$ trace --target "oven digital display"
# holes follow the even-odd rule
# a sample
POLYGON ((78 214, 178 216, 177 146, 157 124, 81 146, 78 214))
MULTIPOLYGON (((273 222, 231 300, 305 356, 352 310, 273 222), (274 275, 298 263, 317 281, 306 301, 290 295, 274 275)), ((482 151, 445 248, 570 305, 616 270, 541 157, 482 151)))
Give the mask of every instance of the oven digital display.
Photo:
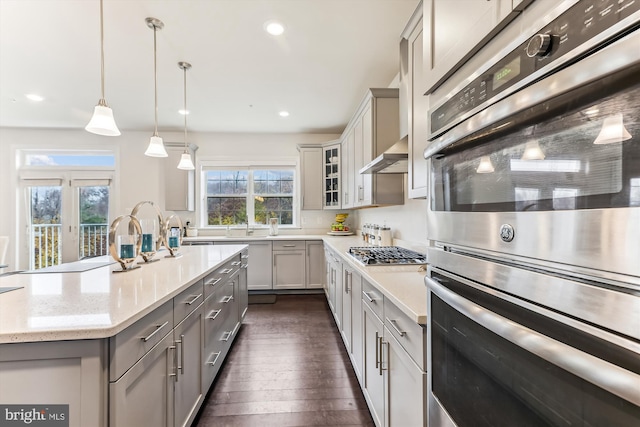
POLYGON ((520 75, 520 64, 521 60, 520 55, 499 70, 493 74, 493 89, 495 90, 499 88, 519 75, 520 75))

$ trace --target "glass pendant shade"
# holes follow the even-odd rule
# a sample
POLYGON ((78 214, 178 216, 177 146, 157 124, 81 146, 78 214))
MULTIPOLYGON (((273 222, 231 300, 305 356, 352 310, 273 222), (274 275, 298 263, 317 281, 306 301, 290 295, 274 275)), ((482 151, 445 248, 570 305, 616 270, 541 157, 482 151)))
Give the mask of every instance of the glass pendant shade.
POLYGON ((483 156, 477 169, 476 170, 477 173, 490 173, 494 172, 494 167, 491 161, 489 156, 483 156))
POLYGON ((593 144, 609 144, 621 142, 632 138, 632 136, 625 127, 623 121, 623 115, 620 113, 604 118, 602 127, 593 144))
POLYGON ((162 138, 158 136, 151 136, 149 144, 145 153, 146 156, 155 157, 168 157, 168 154, 164 146, 162 138))
POLYGON ((119 136, 121 134, 115 122, 112 109, 105 105, 97 104, 94 109, 94 113, 90 121, 84 129, 89 132, 100 135, 107 136, 119 136))
POLYGON ((533 140, 528 142, 527 142, 525 146, 525 150, 521 159, 524 160, 545 160, 545 155, 541 148, 540 148, 539 144, 537 140, 533 140))
POLYGON ((187 170, 192 170, 196 169, 192 161, 191 156, 189 153, 186 152, 181 155, 181 157, 180 161, 177 167, 178 169, 187 170))

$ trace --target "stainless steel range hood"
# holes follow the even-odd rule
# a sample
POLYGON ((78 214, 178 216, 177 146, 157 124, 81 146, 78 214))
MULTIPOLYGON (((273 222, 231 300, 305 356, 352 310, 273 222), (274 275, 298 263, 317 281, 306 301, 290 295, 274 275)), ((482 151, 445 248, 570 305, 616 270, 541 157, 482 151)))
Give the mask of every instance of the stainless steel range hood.
POLYGON ((361 174, 388 173, 408 173, 408 137, 405 136, 376 158, 362 168, 359 172, 361 174))

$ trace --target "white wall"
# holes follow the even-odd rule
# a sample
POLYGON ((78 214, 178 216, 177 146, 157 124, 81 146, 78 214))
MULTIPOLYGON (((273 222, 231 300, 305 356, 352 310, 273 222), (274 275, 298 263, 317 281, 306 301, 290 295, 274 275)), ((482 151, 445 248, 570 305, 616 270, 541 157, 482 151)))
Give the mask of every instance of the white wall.
MULTIPOLYGON (((112 201, 114 215, 127 214, 140 200, 152 200, 164 208, 164 179, 161 173, 164 159, 143 156, 152 132, 124 132, 120 137, 104 137, 91 134, 82 130, 22 129, 0 128, 0 207, 0 235, 6 235, 11 237, 10 249, 7 260, 11 269, 26 269, 27 250, 26 239, 21 239, 23 244, 18 246, 17 205, 20 195, 18 189, 18 175, 15 156, 16 150, 21 148, 104 149, 113 149, 116 153, 119 173, 116 177, 112 201), (16 253, 20 253, 19 264, 16 263, 16 253)), ((190 133, 189 141, 199 146, 196 156, 198 160, 234 159, 246 161, 274 160, 285 157, 298 157, 297 144, 317 144, 335 139, 340 135, 304 134, 230 134, 190 133)), ((319 230, 328 230, 336 212, 326 211, 304 211, 301 218, 303 229, 294 231, 300 233, 315 233, 319 230)), ((166 142, 183 142, 183 132, 159 132, 166 142)), ((195 218, 195 212, 179 213, 186 218, 195 218)))

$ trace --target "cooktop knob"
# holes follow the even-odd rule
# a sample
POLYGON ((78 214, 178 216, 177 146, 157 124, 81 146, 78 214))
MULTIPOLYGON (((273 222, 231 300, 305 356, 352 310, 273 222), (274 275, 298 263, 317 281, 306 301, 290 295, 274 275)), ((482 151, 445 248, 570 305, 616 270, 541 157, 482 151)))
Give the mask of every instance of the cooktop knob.
POLYGON ((548 34, 537 34, 530 39, 526 47, 526 53, 528 57, 542 57, 548 54, 550 50, 551 46, 551 36, 548 34))

